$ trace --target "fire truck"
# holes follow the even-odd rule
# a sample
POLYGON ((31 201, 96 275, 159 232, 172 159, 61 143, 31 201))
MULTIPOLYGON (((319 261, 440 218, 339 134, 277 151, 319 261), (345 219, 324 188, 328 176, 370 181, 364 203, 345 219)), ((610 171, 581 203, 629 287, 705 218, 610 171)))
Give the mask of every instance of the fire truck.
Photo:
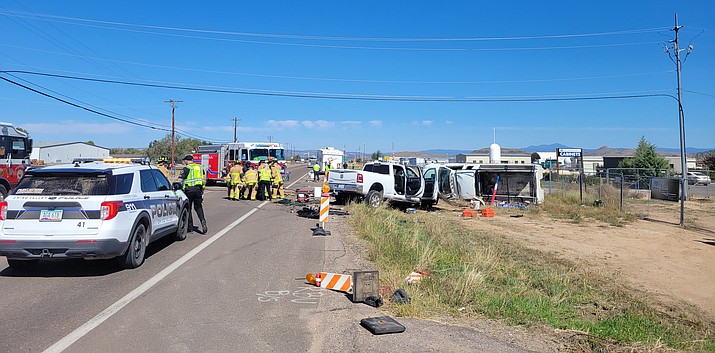
POLYGON ((261 161, 276 160, 281 166, 282 170, 281 174, 286 178, 285 172, 286 158, 284 147, 280 143, 267 142, 237 142, 233 143, 208 145, 199 146, 193 156, 195 163, 200 163, 206 172, 207 179, 207 183, 211 184, 218 183, 223 183, 223 177, 228 171, 229 164, 232 162, 244 162, 256 165, 261 161))
POLYGON ((28 138, 28 135, 18 130, 10 123, 0 122, 0 201, 4 200, 8 193, 19 181, 23 177, 25 170, 31 166, 30 161, 30 155, 32 151, 32 140, 28 138))

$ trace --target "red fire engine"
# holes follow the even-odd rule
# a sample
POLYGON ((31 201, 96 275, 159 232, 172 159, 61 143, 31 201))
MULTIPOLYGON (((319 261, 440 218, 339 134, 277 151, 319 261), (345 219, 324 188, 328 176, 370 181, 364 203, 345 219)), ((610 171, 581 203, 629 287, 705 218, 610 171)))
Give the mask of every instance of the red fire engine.
POLYGON ((284 148, 280 143, 266 142, 238 142, 229 144, 199 146, 197 150, 193 155, 195 163, 200 163, 203 167, 206 173, 207 179, 207 183, 211 183, 223 182, 223 176, 227 171, 228 167, 231 162, 249 162, 256 165, 262 160, 267 161, 268 159, 275 160, 281 165, 283 175, 285 178, 285 171, 286 157, 284 148))
POLYGON ((0 122, 0 201, 4 200, 11 188, 15 186, 23 176, 26 169, 30 167, 30 155, 32 151, 32 140, 28 138, 28 135, 14 128, 13 124, 0 122))

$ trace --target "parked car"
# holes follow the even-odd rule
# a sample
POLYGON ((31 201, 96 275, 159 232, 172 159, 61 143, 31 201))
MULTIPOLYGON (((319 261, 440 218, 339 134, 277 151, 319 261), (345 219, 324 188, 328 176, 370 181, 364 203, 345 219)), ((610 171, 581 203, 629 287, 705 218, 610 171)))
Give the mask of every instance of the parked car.
POLYGON ((711 182, 711 178, 707 175, 700 172, 687 172, 687 178, 688 184, 693 185, 709 185, 711 182))
POLYGON ((423 171, 414 167, 409 167, 394 163, 386 162, 371 162, 365 164, 362 170, 346 169, 338 169, 330 170, 328 177, 328 184, 338 203, 343 203, 351 199, 365 199, 369 205, 376 207, 386 200, 393 202, 405 203, 427 207, 437 203, 438 192, 435 187, 436 179, 436 170, 427 168, 423 171))
POLYGON ((72 258, 97 259, 116 258, 123 268, 136 268, 143 264, 147 245, 151 242, 165 236, 171 236, 177 240, 186 239, 189 213, 187 196, 177 187, 173 186, 159 170, 146 163, 135 164, 130 161, 123 163, 97 162, 66 164, 28 170, 24 177, 8 197, 0 203, 0 256, 6 256, 10 267, 22 269, 30 267, 42 260, 52 260, 72 258))

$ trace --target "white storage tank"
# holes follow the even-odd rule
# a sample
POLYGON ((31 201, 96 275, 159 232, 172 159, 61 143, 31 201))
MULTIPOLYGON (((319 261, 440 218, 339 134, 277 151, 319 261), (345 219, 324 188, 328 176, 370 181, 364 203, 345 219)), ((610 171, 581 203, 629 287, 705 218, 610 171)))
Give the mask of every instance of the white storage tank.
POLYGON ((499 145, 495 143, 492 143, 489 148, 490 152, 489 156, 491 165, 492 164, 500 164, 501 162, 501 149, 499 145))

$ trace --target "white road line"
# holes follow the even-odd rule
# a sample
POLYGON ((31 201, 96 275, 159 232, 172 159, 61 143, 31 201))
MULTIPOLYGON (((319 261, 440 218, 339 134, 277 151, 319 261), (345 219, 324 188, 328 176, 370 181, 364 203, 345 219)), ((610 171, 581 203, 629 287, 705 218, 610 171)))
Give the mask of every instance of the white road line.
MULTIPOLYGON (((70 333, 46 349, 43 353, 58 353, 63 351, 116 313, 170 274, 193 257, 241 223, 251 215, 269 202, 265 201, 211 237, 164 269, 135 289, 101 312, 81 326, 70 333)), ((287 187, 290 188, 301 179, 297 179, 287 187)))
POLYGON ((267 201, 262 203, 208 239, 164 269, 116 302, 51 346, 44 351, 44 353, 57 353, 61 352, 112 316, 135 299, 146 292, 152 287, 200 252, 234 228, 267 203, 267 201))

